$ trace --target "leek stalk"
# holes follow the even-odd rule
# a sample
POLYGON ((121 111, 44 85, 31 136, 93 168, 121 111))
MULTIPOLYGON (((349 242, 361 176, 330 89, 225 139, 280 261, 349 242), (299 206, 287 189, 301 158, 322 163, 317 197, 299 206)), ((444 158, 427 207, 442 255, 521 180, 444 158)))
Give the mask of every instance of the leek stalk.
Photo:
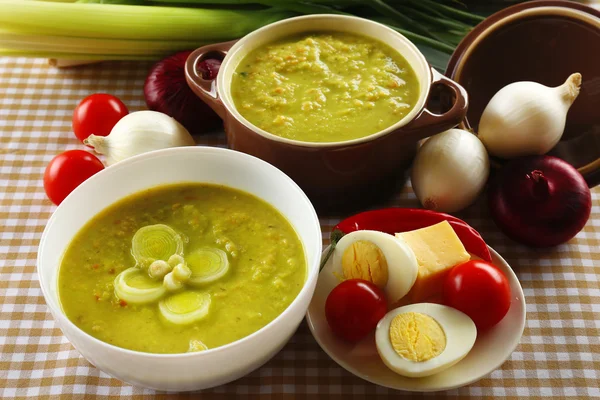
POLYGON ((0 48, 0 57, 20 57, 43 58, 59 60, 64 60, 91 61, 120 60, 126 60, 143 61, 156 60, 157 55, 150 54, 141 56, 126 54, 128 55, 120 55, 108 53, 104 54, 87 54, 83 55, 74 53, 64 52, 32 51, 8 49, 0 48))
POLYGON ((176 41, 181 40, 187 41, 198 40, 205 42, 223 41, 237 38, 266 24, 291 16, 291 12, 271 9, 255 10, 232 10, 172 7, 71 3, 58 3, 42 1, 0 0, 0 26, 3 30, 21 34, 65 36, 89 38, 176 41))
POLYGON ((332 13, 357 16, 383 21, 421 47, 449 55, 461 39, 482 17, 463 10, 460 4, 441 4, 432 0, 60 0, 0 0, 0 55, 16 55, 81 60, 108 59, 155 59, 180 50, 190 50, 208 43, 220 42, 238 38, 269 23, 300 14, 332 13))
POLYGON ((138 40, 124 39, 108 39, 86 38, 50 35, 46 36, 0 31, 0 48, 16 51, 20 50, 34 53, 57 53, 66 52, 74 54, 89 55, 102 54, 142 56, 159 56, 174 51, 185 50, 199 47, 209 43, 201 40, 195 41, 138 40))

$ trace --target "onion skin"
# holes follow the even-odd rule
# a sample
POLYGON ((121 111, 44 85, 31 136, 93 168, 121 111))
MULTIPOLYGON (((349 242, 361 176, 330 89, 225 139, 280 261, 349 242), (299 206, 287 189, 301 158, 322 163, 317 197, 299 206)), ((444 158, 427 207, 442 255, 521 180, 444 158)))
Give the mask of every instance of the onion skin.
POLYGON ((571 240, 585 225, 591 213, 591 192, 581 174, 572 166, 563 160, 552 156, 528 156, 514 159, 507 163, 491 183, 488 195, 489 206, 492 217, 497 226, 510 238, 520 243, 533 247, 547 247, 556 246, 571 240))
MULTIPOLYGON (((212 131, 222 127, 222 121, 214 111, 194 94, 187 84, 185 77, 185 62, 192 51, 185 51, 177 53, 158 62, 151 68, 144 85, 144 93, 147 106, 151 110, 161 112, 168 115, 178 121, 192 134, 201 134, 212 131)), ((220 64, 220 60, 209 60, 214 64, 220 64)))
POLYGON ((203 79, 208 80, 214 80, 217 76, 221 65, 221 61, 216 59, 205 59, 198 64, 198 69, 202 74, 203 79))

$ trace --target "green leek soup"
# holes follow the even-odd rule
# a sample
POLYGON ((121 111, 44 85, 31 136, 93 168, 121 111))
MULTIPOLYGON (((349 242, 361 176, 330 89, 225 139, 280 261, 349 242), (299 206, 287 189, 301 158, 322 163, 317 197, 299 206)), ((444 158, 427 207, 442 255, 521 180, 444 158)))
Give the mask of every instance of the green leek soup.
POLYGON ((289 222, 269 204, 247 193, 222 186, 203 184, 180 184, 154 188, 130 196, 107 208, 85 225, 76 235, 68 247, 61 262, 58 280, 59 298, 65 315, 81 329, 100 340, 123 348, 152 353, 179 353, 213 348, 233 342, 255 332, 273 320, 287 308, 301 290, 306 277, 306 263, 302 244, 289 222))
POLYGON ((236 108, 249 122, 266 131, 285 138, 309 142, 338 142, 364 137, 389 127, 399 121, 413 109, 419 97, 420 89, 416 74, 403 56, 384 43, 366 37, 340 32, 323 32, 289 37, 255 49, 242 60, 233 75, 231 91, 236 108))

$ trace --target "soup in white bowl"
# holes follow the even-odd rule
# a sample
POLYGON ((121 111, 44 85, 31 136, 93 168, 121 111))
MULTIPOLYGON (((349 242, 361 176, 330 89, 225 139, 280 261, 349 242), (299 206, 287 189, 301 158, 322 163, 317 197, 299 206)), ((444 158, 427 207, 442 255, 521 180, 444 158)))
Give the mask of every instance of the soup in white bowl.
POLYGON ((49 221, 41 240, 38 255, 38 272, 42 290, 49 308, 65 335, 87 360, 108 374, 135 385, 164 390, 195 390, 214 386, 234 380, 257 368, 277 353, 291 336, 304 316, 315 287, 321 250, 321 232, 317 216, 311 203, 295 183, 278 169, 254 157, 226 149, 202 147, 188 147, 163 150, 140 155, 111 166, 92 177, 75 190, 63 201, 49 221), (161 186, 181 183, 220 185, 247 193, 265 202, 285 218, 300 240, 306 265, 306 273, 302 288, 291 302, 275 319, 253 333, 231 343, 203 351, 177 354, 157 354, 126 349, 101 341, 80 328, 69 319, 61 306, 58 287, 60 265, 69 245, 89 221, 112 205, 133 194, 161 186))

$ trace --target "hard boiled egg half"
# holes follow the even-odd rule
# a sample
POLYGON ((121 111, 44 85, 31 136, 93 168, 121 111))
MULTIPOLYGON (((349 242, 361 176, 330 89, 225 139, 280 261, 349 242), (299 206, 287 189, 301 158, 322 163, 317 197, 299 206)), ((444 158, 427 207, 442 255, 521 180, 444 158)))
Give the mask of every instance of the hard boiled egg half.
POLYGON ((414 252, 404 241, 383 232, 368 230, 360 230, 344 235, 337 244, 333 256, 333 272, 343 275, 343 279, 363 279, 373 283, 384 291, 389 304, 393 304, 407 294, 415 282, 418 272, 418 264, 414 252))
POLYGON ((435 374, 444 370, 457 363, 465 357, 474 345, 477 334, 475 324, 467 315, 453 308, 438 304, 430 303, 419 303, 397 308, 387 313, 377 325, 375 338, 377 350, 382 360, 390 369, 403 376, 410 377, 423 377, 435 374))

